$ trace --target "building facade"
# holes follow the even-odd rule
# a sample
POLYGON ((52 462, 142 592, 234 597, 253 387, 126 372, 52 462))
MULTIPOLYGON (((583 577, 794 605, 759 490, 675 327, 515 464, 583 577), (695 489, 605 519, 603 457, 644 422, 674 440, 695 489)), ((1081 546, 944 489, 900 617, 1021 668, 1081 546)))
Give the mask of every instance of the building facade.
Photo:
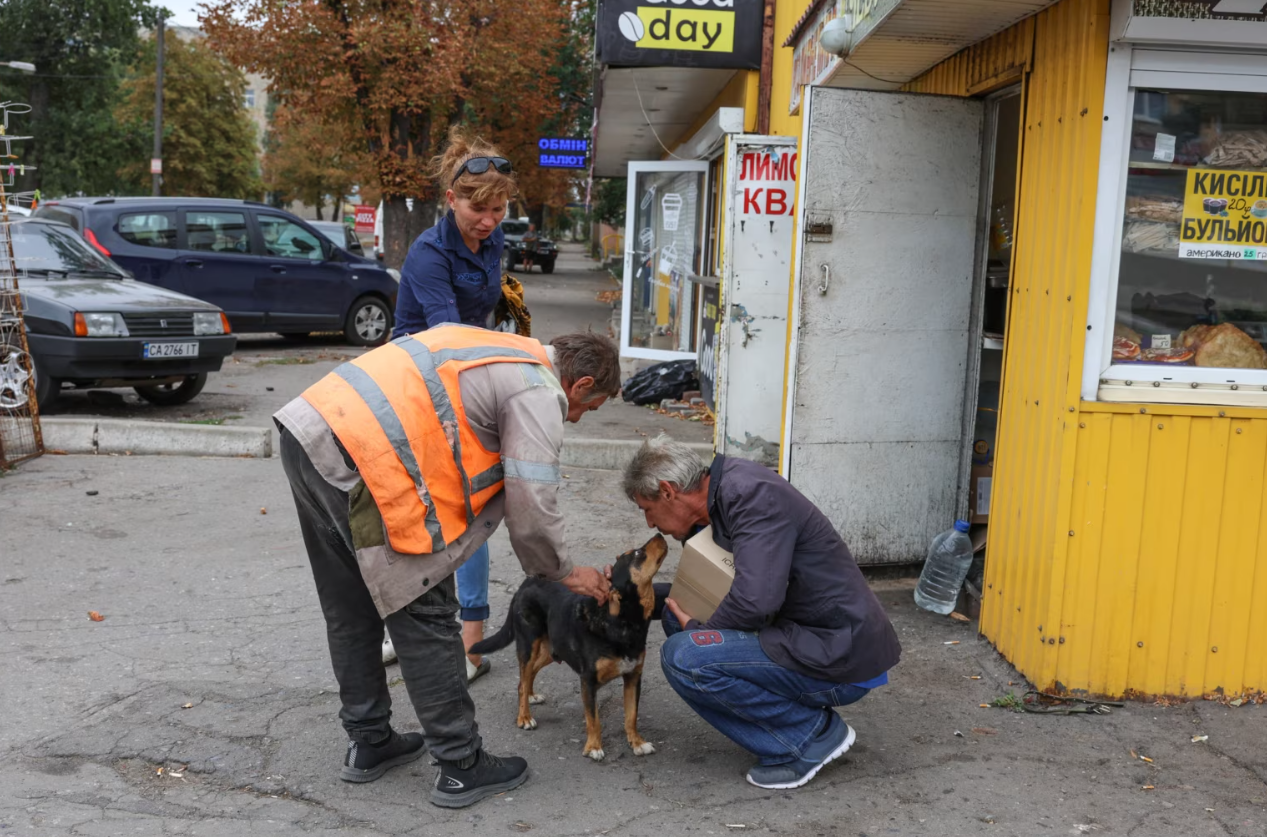
MULTIPOLYGON (((637 218, 635 178, 674 185, 663 162, 690 169, 700 198, 681 207, 698 219, 691 256, 662 235, 666 206, 659 204, 649 259, 629 224, 629 262, 645 264, 643 297, 627 268, 626 320, 653 334, 670 306, 679 319, 671 351, 697 354, 716 377, 719 450, 770 462, 828 513, 864 564, 919 561, 930 538, 958 516, 970 516, 986 546, 980 631, 1039 688, 1120 696, 1242 694, 1266 688, 1263 621, 1267 618, 1267 411, 1267 285, 1258 280, 1267 266, 1267 4, 1144 0, 1004 0, 966 5, 943 0, 753 0, 764 25, 760 67, 604 66, 595 150, 596 171, 609 175, 634 161, 630 219, 637 218), (675 245, 677 271, 662 271, 664 240, 675 245), (683 315, 693 319, 694 341, 681 339, 683 315)), ((621 8, 655 21, 679 5, 643 1, 652 11, 621 8)), ((714 12, 741 11, 745 0, 715 0, 714 12)))

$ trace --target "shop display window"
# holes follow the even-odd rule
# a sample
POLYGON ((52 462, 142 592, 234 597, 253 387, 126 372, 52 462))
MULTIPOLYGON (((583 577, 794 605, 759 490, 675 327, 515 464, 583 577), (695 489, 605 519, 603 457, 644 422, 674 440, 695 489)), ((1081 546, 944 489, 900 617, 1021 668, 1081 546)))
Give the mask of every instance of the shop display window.
MULTIPOLYGON (((1221 90, 1219 73, 1166 72, 1165 85, 1155 83, 1159 73, 1122 73, 1126 122, 1117 136, 1106 130, 1107 159, 1119 154, 1120 168, 1101 175, 1097 248, 1111 240, 1105 230, 1116 230, 1098 269, 1107 275, 1100 283, 1093 275, 1087 361, 1100 371, 1098 380, 1084 386, 1084 396, 1113 400, 1223 404, 1245 403, 1245 390, 1256 390, 1258 400, 1267 397, 1267 68, 1260 62, 1261 81, 1239 74, 1221 90), (1108 320, 1100 329, 1098 311, 1108 320)), ((1193 66, 1199 59, 1188 53, 1184 65, 1193 66)), ((1107 122, 1114 115, 1106 104, 1107 122)))
POLYGON ((700 273, 705 230, 704 223, 706 163, 630 163, 627 217, 624 308, 622 330, 622 353, 628 356, 663 360, 695 357, 696 350, 696 286, 687 277, 700 273))
POLYGON ((1129 156, 1112 355, 1113 362, 1240 369, 1267 369, 1267 209, 1267 94, 1136 90, 1129 156))

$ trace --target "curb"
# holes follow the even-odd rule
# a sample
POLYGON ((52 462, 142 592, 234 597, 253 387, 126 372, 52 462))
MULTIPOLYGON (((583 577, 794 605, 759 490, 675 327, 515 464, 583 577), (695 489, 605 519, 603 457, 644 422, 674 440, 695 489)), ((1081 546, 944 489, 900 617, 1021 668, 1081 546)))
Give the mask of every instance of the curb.
POLYGON ((159 422, 82 418, 45 418, 40 421, 46 449, 63 451, 69 454, 107 454, 209 456, 267 458, 272 455, 271 429, 264 427, 228 427, 159 422))
MULTIPOLYGON (((643 443, 639 441, 593 439, 583 438, 566 438, 560 456, 560 465, 564 467, 605 470, 623 470, 643 443)), ((689 443, 689 445, 706 463, 711 461, 713 457, 712 445, 707 443, 689 443)))

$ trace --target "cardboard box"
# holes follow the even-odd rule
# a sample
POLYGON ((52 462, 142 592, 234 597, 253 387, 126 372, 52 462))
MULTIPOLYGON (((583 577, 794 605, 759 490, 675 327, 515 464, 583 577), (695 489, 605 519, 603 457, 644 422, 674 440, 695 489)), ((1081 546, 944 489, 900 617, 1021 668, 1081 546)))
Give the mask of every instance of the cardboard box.
POLYGON ((684 611, 696 619, 706 621, 714 612, 731 587, 735 573, 733 555, 715 544, 712 538, 712 531, 710 526, 688 540, 684 545, 676 574, 669 594, 681 607, 684 611))
POLYGON ((990 511, 992 487, 992 464, 983 466, 973 466, 971 470, 969 500, 969 522, 974 524, 987 523, 990 511))

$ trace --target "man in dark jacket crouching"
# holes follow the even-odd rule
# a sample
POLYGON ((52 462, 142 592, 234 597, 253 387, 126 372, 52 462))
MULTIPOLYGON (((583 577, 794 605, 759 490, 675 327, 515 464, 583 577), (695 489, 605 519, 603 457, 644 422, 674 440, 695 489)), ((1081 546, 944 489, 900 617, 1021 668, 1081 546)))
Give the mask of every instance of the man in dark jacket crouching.
POLYGON ((670 685, 704 720, 758 758, 747 774, 747 781, 764 789, 800 788, 853 745, 856 733, 833 709, 853 703, 889 681, 887 673, 899 660, 901 646, 890 622, 839 534, 820 510, 778 474, 754 462, 717 456, 709 467, 687 446, 663 436, 644 444, 624 471, 624 491, 643 511, 649 526, 683 541, 710 523, 715 543, 734 554, 735 578, 731 589, 706 623, 695 619, 670 598, 664 603, 663 621, 668 638, 661 650, 662 667, 670 685))

